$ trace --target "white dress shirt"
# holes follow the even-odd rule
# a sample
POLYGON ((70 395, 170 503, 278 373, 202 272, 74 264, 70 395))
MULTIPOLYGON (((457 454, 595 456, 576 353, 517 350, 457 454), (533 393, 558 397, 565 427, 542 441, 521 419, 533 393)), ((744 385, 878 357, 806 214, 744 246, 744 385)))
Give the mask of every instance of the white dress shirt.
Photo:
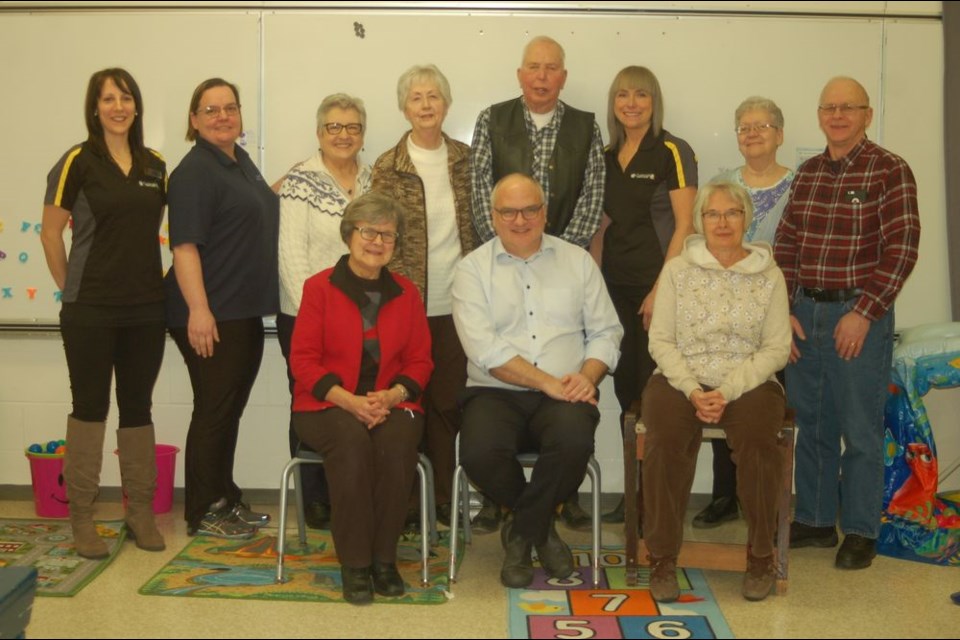
POLYGON ((616 367, 623 330, 599 270, 590 255, 578 246, 545 234, 538 252, 526 259, 517 258, 506 252, 499 238, 495 237, 464 258, 457 267, 452 288, 454 321, 468 361, 468 386, 485 386, 519 390, 523 388, 499 381, 489 372, 518 356, 555 377, 578 372, 586 359, 591 358, 604 362, 611 372, 616 367))

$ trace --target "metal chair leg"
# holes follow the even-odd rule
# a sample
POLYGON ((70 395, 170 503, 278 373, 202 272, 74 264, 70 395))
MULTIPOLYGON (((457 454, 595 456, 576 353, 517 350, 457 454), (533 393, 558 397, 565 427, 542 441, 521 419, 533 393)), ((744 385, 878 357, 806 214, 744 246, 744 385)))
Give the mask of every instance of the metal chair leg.
POLYGON ((279 584, 284 582, 283 573, 287 511, 287 493, 291 472, 300 465, 298 458, 292 458, 284 467, 281 478, 280 493, 280 503, 278 527, 277 542, 277 562, 275 582, 279 584))

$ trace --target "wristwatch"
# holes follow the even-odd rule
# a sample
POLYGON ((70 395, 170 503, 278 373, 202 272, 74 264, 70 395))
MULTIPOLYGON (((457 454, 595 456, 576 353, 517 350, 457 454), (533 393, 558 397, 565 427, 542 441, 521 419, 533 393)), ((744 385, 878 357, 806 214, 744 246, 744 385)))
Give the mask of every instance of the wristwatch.
POLYGON ((399 390, 401 397, 400 402, 406 402, 409 398, 409 393, 405 386, 397 382, 394 386, 395 389, 399 390))

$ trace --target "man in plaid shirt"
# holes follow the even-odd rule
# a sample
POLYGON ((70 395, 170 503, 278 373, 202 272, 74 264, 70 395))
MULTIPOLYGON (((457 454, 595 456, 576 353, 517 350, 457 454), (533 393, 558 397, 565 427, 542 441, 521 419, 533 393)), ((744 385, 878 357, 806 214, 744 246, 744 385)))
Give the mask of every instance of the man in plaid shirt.
POLYGON ((558 99, 567 77, 562 46, 551 38, 538 35, 527 44, 517 76, 522 90, 522 97, 489 107, 478 115, 472 142, 472 211, 474 224, 483 243, 495 236, 491 223, 490 206, 493 185, 502 177, 517 172, 531 176, 542 185, 547 195, 548 220, 547 232, 586 248, 599 226, 602 210, 605 168, 601 133, 593 115, 573 108, 558 99))
POLYGON ((920 231, 915 180, 907 162, 865 138, 873 115, 865 89, 852 78, 838 77, 826 83, 818 108, 820 127, 827 139, 826 152, 805 162, 799 169, 777 234, 775 255, 792 295, 792 321, 795 339, 786 373, 787 402, 795 409, 799 432, 796 454, 796 510, 790 538, 790 547, 833 547, 839 542, 835 526, 838 518, 845 538, 835 558, 838 569, 866 569, 874 558, 882 507, 883 471, 883 411, 892 360, 895 300, 916 261, 920 231))
MULTIPOLYGON (((477 120, 472 142, 472 215, 474 224, 482 243, 494 237, 490 207, 493 185, 502 178, 513 173, 528 175, 538 182, 546 193, 547 215, 546 232, 584 248, 588 246, 600 223, 604 196, 605 166, 601 133, 593 114, 578 110, 560 101, 559 96, 567 77, 564 51, 560 44, 547 36, 536 36, 526 46, 517 76, 522 92, 522 97, 494 105, 481 112, 477 120)), ((571 528, 581 530, 590 529, 590 518, 579 505, 576 491, 565 503, 561 512, 562 520, 571 528)), ((485 499, 484 507, 473 522, 476 530, 481 532, 497 530, 501 515, 499 509, 485 499)))

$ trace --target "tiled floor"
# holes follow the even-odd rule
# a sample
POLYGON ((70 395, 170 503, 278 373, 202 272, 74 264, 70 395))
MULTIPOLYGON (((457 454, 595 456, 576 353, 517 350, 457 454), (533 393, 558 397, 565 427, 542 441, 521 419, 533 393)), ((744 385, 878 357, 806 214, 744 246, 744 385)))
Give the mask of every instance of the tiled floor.
MULTIPOLYGON (((316 604, 142 596, 136 590, 186 544, 185 527, 176 504, 173 512, 159 517, 161 529, 167 539, 168 551, 148 554, 127 543, 111 566, 74 598, 37 598, 27 637, 205 638, 388 637, 504 637, 506 633, 506 591, 497 583, 501 556, 498 535, 477 536, 466 556, 451 601, 442 606, 400 606, 378 605, 360 608, 344 604, 316 604)), ((960 608, 949 600, 950 593, 960 590, 960 568, 944 568, 879 557, 867 571, 845 572, 833 568, 834 550, 804 549, 791 552, 791 582, 787 596, 772 596, 762 603, 747 603, 740 595, 740 574, 708 571, 708 581, 733 632, 739 638, 763 637, 806 638, 828 637, 955 638, 960 634, 960 608)), ((32 502, 0 501, 0 513, 8 517, 33 517, 32 502)), ((743 536, 746 527, 741 520, 710 532, 710 536, 743 536)), ((604 530, 604 545, 622 547, 622 527, 607 525, 604 530)), ((105 519, 122 517, 119 504, 104 504, 97 515, 105 519)), ((590 536, 561 530, 561 535, 574 542, 588 544, 590 536)))

